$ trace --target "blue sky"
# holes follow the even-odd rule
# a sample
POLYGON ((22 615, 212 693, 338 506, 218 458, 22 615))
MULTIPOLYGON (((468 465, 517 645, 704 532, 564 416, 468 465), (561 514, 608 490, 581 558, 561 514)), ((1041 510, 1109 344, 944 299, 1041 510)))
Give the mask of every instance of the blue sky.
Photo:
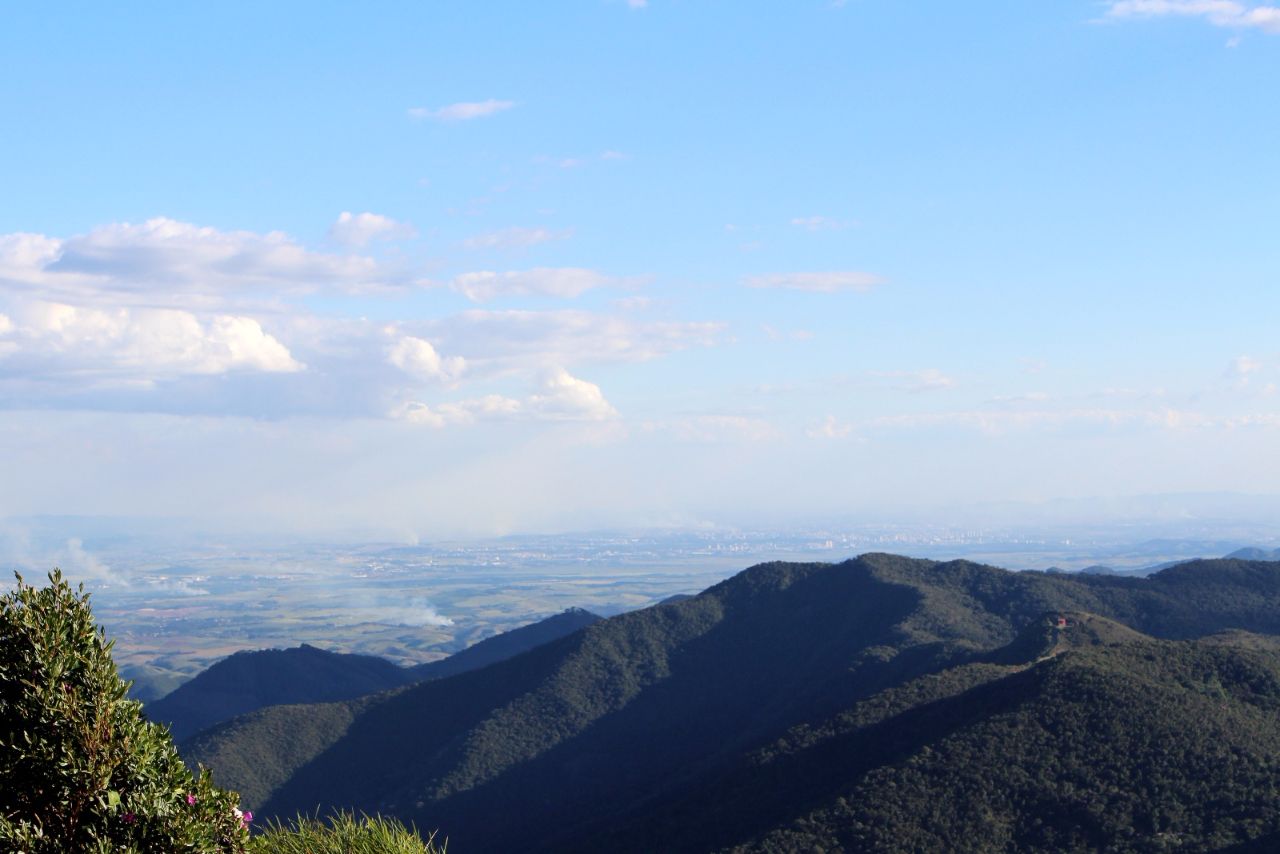
POLYGON ((1280 472, 1280 343, 1276 343, 1280 117, 1272 108, 1280 70, 1280 7, 1230 0, 936 3, 590 1, 549 4, 9 4, 0 15, 0 427, 11 464, 0 516, 58 513, 192 517, 232 528, 433 536, 643 525, 802 523, 810 519, 945 518, 953 507, 1166 493, 1273 492, 1280 472))

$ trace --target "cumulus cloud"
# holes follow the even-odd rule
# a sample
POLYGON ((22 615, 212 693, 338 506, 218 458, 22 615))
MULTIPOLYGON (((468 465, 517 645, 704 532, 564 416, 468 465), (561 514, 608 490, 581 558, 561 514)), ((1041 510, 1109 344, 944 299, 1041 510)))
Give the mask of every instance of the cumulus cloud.
POLYGON ((1112 0, 1106 12, 1106 18, 1118 19, 1173 17, 1202 18, 1214 26, 1239 29, 1252 28, 1266 32, 1280 34, 1280 6, 1246 4, 1232 0, 1112 0))
POLYGON ((540 420, 601 421, 617 417, 617 411, 605 398, 599 386, 573 376, 560 367, 547 373, 542 382, 540 390, 522 399, 492 395, 433 405, 415 401, 407 402, 392 409, 390 417, 434 428, 473 423, 479 421, 524 419, 540 420))
POLYGON ((856 271, 832 271, 828 272, 800 272, 760 275, 747 278, 744 283, 750 288, 767 288, 784 289, 820 293, 831 293, 847 291, 865 292, 885 282, 882 278, 874 274, 856 271))
POLYGON ((45 235, 21 232, 0 235, 0 280, 25 281, 37 274, 48 264, 56 259, 61 251, 62 241, 45 235))
POLYGON ((483 302, 502 297, 535 295, 568 298, 576 297, 589 290, 612 284, 616 281, 596 271, 582 268, 535 268, 530 270, 500 272, 486 271, 468 272, 455 277, 451 284, 452 288, 474 302, 483 302))
MULTIPOLYGON (((378 261, 355 254, 334 254, 311 251, 279 232, 227 231, 159 217, 140 223, 113 223, 65 238, 27 233, 0 235, 0 352, 0 377, 7 404, 61 401, 92 407, 138 406, 178 411, 230 404, 238 415, 256 406, 280 413, 288 397, 277 382, 271 399, 237 394, 254 383, 247 374, 303 374, 305 361, 298 349, 322 356, 321 363, 334 368, 339 358, 355 353, 368 364, 385 364, 385 339, 372 324, 339 324, 318 318, 298 304, 300 297, 315 292, 367 293, 407 284, 404 275, 388 275, 378 261), (247 378, 215 387, 194 379, 235 373, 247 378), (109 387, 133 396, 108 398, 96 393, 109 387), (145 400, 134 392, 151 390, 145 400)), ((319 399, 308 373, 298 399, 319 399)), ((364 393, 353 391, 340 397, 354 400, 364 393)), ((353 216, 347 225, 359 227, 361 218, 353 216)))
POLYGON ((466 121, 490 116, 515 107, 515 102, 506 100, 489 99, 478 102, 460 102, 434 109, 422 107, 412 107, 407 112, 410 117, 416 119, 432 119, 444 122, 453 122, 466 121))
POLYGON ((616 417, 618 413, 605 399, 599 386, 571 375, 560 367, 552 371, 543 380, 541 393, 535 394, 528 399, 527 407, 541 417, 554 418, 568 418, 578 420, 603 420, 616 417))
POLYGON ((212 307, 257 290, 273 294, 310 292, 328 288, 357 293, 394 283, 373 259, 356 255, 336 255, 308 251, 281 232, 224 231, 160 217, 139 224, 117 223, 95 228, 87 233, 63 239, 31 234, 11 234, 0 237, 0 291, 68 302, 94 301, 212 307))
POLYGON ((412 226, 382 215, 366 212, 355 214, 344 210, 329 230, 329 237, 336 242, 349 246, 362 247, 374 240, 394 240, 412 238, 416 233, 412 226))
POLYGON ((541 244, 570 238, 573 233, 572 229, 553 230, 539 227, 535 228, 525 227, 512 227, 474 236, 465 240, 463 244, 465 248, 474 250, 489 249, 525 249, 541 244))
POLYGON ((441 357, 429 341, 412 336, 404 336, 391 347, 388 356, 388 362, 416 378, 449 382, 455 380, 461 376, 467 366, 464 358, 455 356, 446 358, 441 357))
POLYGON ((292 373, 304 369, 280 341, 265 331, 257 320, 245 316, 217 315, 203 321, 191 312, 172 309, 103 309, 50 302, 34 302, 24 306, 6 336, 13 346, 4 362, 5 369, 36 377, 70 373, 82 378, 129 379, 145 382, 186 374, 218 374, 236 370, 292 373))
MULTIPOLYGON (((576 376, 594 364, 644 361, 682 350, 719 343, 723 324, 651 320, 643 316, 582 311, 470 311, 429 319, 382 320, 314 314, 302 300, 311 293, 387 291, 377 283, 408 284, 409 274, 387 275, 380 262, 357 254, 311 252, 281 233, 226 231, 158 217, 140 224, 117 223, 65 238, 25 233, 0 235, 0 405, 239 415, 385 416, 396 403, 422 399, 424 386, 469 387, 460 401, 403 405, 399 416, 436 424, 500 418, 593 420, 617 415, 598 388, 576 376), (486 383, 531 383, 528 395, 507 397, 486 383)), ((476 301, 511 295, 575 296, 595 288, 633 283, 584 268, 537 268, 529 270, 464 273, 450 284, 476 301)), ((350 243, 379 239, 400 226, 387 218, 353 213, 337 222, 349 231, 334 237, 350 243)))

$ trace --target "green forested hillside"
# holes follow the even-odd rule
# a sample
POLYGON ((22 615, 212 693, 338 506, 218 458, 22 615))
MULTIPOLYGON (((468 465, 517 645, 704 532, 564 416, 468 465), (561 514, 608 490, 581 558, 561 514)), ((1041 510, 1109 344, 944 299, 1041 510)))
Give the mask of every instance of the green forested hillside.
MULTIPOLYGON (((1261 835, 1271 820, 1254 800, 1194 808, 1179 803, 1207 792, 1189 781, 1210 778, 1221 791, 1239 792, 1211 774, 1222 754, 1207 750, 1216 738, 1242 759, 1225 774, 1267 792, 1269 729, 1227 724, 1169 754, 1173 766, 1161 772, 1157 736, 1200 725, 1218 707, 1247 723, 1270 701, 1271 641, 1246 634, 1175 643, 1229 630, 1280 634, 1280 564, 1229 560, 1185 563, 1146 579, 1014 573, 964 562, 941 563, 869 554, 841 564, 767 564, 751 568, 695 597, 620 616, 497 665, 375 698, 345 722, 305 741, 316 750, 273 755, 270 716, 229 726, 215 748, 226 755, 252 743, 262 763, 281 763, 265 811, 285 815, 327 806, 379 812, 447 831, 452 844, 470 850, 653 850, 710 850, 741 845, 784 851, 814 845, 845 851, 911 837, 911 816, 929 815, 936 838, 919 836, 922 851, 978 827, 1015 847, 1032 838, 1085 846, 1120 826, 1083 822, 1102 802, 1067 797, 1075 790, 1154 780, 1143 798, 1159 811, 1138 837, 1174 832, 1226 842, 1261 835), (1075 625, 1064 632, 1045 623, 1046 615, 1071 614, 1075 625), (1041 814, 1051 815, 1052 836, 1032 825, 1041 814)), ((214 762, 215 777, 227 785, 245 787, 230 768, 214 762)), ((290 729, 305 729, 308 713, 296 711, 290 729)))
POLYGON ((293 704, 323 703, 353 699, 407 684, 454 675, 495 663, 574 632, 601 619, 582 609, 573 608, 526 626, 490 637, 439 661, 403 668, 378 657, 330 652, 305 644, 297 648, 242 651, 222 660, 147 707, 149 719, 168 725, 176 740, 183 741, 212 726, 265 707, 293 704))
MULTIPOLYGON (((757 755, 754 775, 796 774, 846 757, 844 778, 787 806, 797 813, 771 827, 738 839, 736 851, 814 850, 1077 851, 1216 850, 1275 832, 1280 825, 1280 657, 1276 650, 1230 644, 1155 640, 1093 649, 1077 649, 868 725, 855 710, 813 734, 807 733, 757 755), (876 734, 893 733, 892 748, 865 749, 876 734)), ((716 827, 743 826, 727 815, 716 827)), ((750 815, 750 803, 735 804, 750 815)))
POLYGON ((266 706, 284 703, 315 703, 352 698, 402 685, 408 680, 407 672, 389 661, 372 656, 335 653, 304 644, 293 649, 240 652, 218 662, 166 696, 148 705, 146 711, 151 720, 168 725, 176 741, 181 741, 216 723, 266 706))

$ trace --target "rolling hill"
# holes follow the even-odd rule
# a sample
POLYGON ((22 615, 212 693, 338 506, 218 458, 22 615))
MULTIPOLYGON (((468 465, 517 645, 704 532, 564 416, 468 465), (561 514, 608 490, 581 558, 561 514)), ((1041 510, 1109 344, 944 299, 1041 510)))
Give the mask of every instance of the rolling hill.
POLYGON ((574 632, 601 618, 584 610, 574 608, 525 626, 487 638, 442 660, 404 669, 379 657, 330 652, 305 644, 295 648, 239 652, 217 663, 145 708, 151 720, 167 724, 178 743, 218 723, 268 706, 305 703, 322 703, 351 699, 416 682, 440 678, 483 667, 574 632))
POLYGON ((169 725, 175 741, 180 741, 218 722, 270 705, 290 703, 310 703, 352 698, 405 684, 409 680, 406 671, 387 660, 371 656, 335 653, 304 644, 296 648, 238 652, 213 665, 167 695, 147 706, 146 713, 151 720, 169 725))

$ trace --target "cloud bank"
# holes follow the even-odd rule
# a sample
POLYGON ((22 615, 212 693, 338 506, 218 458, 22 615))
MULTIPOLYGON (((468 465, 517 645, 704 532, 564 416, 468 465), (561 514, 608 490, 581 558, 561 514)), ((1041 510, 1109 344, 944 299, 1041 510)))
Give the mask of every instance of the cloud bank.
POLYGON ((1280 7, 1265 5, 1249 5, 1231 0, 1117 0, 1108 6, 1106 18, 1119 19, 1176 17, 1200 18, 1217 27, 1243 29, 1255 29, 1274 34, 1280 34, 1280 7))

